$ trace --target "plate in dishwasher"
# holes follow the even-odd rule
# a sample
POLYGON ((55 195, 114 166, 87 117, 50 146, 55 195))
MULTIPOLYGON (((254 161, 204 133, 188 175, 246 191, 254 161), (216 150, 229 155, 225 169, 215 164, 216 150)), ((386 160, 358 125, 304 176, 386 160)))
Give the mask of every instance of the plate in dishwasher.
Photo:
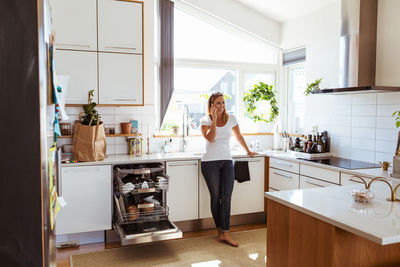
POLYGON ((182 232, 171 222, 167 220, 163 220, 159 221, 150 221, 141 223, 137 223, 127 224, 123 225, 115 224, 115 228, 117 229, 122 245, 129 245, 134 244, 151 242, 172 239, 182 238, 182 232))

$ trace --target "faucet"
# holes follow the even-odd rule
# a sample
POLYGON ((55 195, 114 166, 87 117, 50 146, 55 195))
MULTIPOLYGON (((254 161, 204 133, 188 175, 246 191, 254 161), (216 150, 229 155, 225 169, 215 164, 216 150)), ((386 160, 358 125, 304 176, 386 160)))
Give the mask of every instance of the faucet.
POLYGON ((185 103, 183 106, 183 110, 182 127, 182 148, 183 152, 186 152, 187 150, 188 140, 187 142, 186 138, 189 134, 189 109, 187 105, 185 103), (186 129, 186 136, 185 133, 185 127, 186 129), (185 126, 185 121, 186 121, 186 125, 185 126), (186 120, 185 119, 186 116, 186 120))

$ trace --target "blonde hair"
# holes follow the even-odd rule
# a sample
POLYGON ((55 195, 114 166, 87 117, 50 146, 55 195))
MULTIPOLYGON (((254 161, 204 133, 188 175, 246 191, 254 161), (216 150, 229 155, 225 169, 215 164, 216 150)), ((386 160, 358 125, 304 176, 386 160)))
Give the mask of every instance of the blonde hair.
MULTIPOLYGON (((224 97, 223 93, 219 92, 215 92, 209 97, 207 107, 207 114, 210 118, 211 120, 213 119, 212 117, 211 110, 210 112, 213 102, 214 104, 215 99, 222 96, 223 97, 224 97)), ((225 107, 224 110, 222 114, 222 120, 225 124, 228 120, 229 116, 227 113, 225 107)))

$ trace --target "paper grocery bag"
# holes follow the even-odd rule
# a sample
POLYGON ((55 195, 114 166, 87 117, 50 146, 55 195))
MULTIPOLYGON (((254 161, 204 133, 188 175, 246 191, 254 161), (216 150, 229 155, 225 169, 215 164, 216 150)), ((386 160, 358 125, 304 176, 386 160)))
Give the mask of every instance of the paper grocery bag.
POLYGON ((104 126, 102 122, 92 126, 84 125, 80 122, 76 122, 74 131, 73 146, 73 151, 74 159, 78 161, 99 161, 105 159, 106 155, 106 138, 104 126))

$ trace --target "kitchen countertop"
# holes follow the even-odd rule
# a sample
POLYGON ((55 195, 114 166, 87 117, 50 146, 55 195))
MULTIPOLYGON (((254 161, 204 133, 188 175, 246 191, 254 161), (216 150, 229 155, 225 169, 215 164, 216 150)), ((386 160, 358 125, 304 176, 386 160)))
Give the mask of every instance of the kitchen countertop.
POLYGON ((321 188, 302 189, 272 192, 266 192, 265 197, 306 214, 352 233, 367 239, 383 245, 394 244, 400 242, 400 202, 390 202, 385 199, 390 196, 387 193, 388 186, 383 183, 374 183, 374 190, 377 196, 369 203, 361 204, 354 201, 350 193, 352 189, 364 187, 361 185, 336 186, 321 188))
MULTIPOLYGON (((137 163, 142 163, 158 161, 192 160, 200 160, 202 152, 174 152, 170 153, 151 153, 150 155, 146 154, 134 157, 134 156, 124 154, 122 155, 108 155, 105 160, 90 162, 68 163, 62 163, 62 167, 82 166, 107 165, 137 163)), ((262 157, 266 156, 280 159, 294 162, 306 165, 316 166, 316 167, 338 171, 370 178, 374 178, 379 176, 390 179, 397 179, 390 177, 390 168, 389 172, 385 172, 380 168, 375 168, 351 170, 322 164, 298 159, 296 153, 273 150, 265 150, 256 155, 256 157, 262 157)), ((244 151, 232 151, 233 158, 238 158, 249 157, 244 151)))

